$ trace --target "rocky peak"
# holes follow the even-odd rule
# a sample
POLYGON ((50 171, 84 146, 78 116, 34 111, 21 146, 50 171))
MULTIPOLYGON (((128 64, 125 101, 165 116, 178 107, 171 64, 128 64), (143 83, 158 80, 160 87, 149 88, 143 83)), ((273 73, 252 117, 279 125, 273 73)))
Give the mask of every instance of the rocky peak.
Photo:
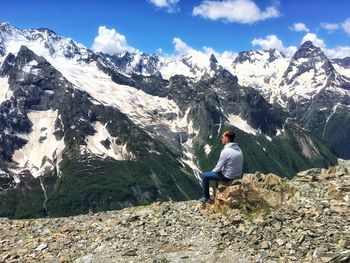
POLYGON ((309 58, 313 59, 317 58, 320 59, 324 59, 328 60, 324 53, 323 52, 320 47, 315 46, 311 41, 305 41, 300 47, 297 51, 292 58, 292 60, 297 60, 303 58, 309 58))
POLYGON ((3 22, 5 23, 1 23, 0 26, 0 36, 6 33, 8 33, 8 34, 14 31, 18 30, 18 29, 9 23, 7 22, 3 22))
POLYGON ((42 50, 47 50, 51 56, 63 56, 69 59, 75 58, 77 60, 89 60, 93 56, 92 52, 82 45, 72 40, 72 39, 61 36, 52 30, 47 28, 29 29, 19 29, 8 23, 4 23, 0 25, 0 55, 4 56, 8 52, 17 53, 19 45, 26 45, 40 55, 44 55, 42 50))
MULTIPOLYGON (((335 83, 336 79, 339 75, 334 68, 331 62, 320 48, 316 46, 310 41, 305 41, 293 56, 287 69, 283 76, 282 84, 290 85, 293 83, 302 85, 302 82, 296 81, 298 77, 307 72, 311 72, 311 74, 307 77, 311 79, 304 79, 309 85, 314 86, 312 85, 318 86, 316 85, 328 86, 335 83), (315 81, 316 75, 320 79, 322 79, 322 83, 315 81)), ((338 83, 343 81, 339 80, 338 83)))
POLYGON ((286 58, 286 56, 284 55, 285 54, 279 51, 274 48, 270 49, 266 51, 269 53, 269 62, 272 62, 277 59, 286 58))
POLYGON ((58 35, 56 32, 51 29, 47 28, 38 28, 37 31, 45 33, 51 35, 58 35))
POLYGON ((214 64, 218 63, 218 61, 215 55, 212 53, 210 57, 210 63, 216 63, 214 64))
POLYGON ((253 62, 251 57, 253 57, 251 56, 259 51, 249 50, 251 51, 243 51, 239 52, 237 56, 233 62, 233 64, 237 64, 239 63, 241 64, 245 62, 246 61, 253 62))
POLYGON ((285 58, 285 55, 281 52, 273 48, 274 49, 262 50, 253 50, 240 52, 233 62, 233 65, 240 64, 245 63, 243 62, 255 63, 257 62, 270 63, 276 60, 277 59, 285 58))

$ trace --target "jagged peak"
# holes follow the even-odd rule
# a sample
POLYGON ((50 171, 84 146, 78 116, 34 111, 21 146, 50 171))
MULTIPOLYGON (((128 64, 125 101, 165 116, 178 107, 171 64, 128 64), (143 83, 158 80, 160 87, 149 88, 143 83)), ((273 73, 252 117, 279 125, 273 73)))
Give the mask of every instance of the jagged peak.
POLYGON ((299 48, 293 56, 292 59, 297 60, 301 58, 319 57, 319 58, 328 60, 328 59, 324 53, 321 49, 321 48, 315 45, 314 45, 312 41, 305 41, 299 48))
MULTIPOLYGON (((43 27, 38 28, 36 30, 40 32, 46 33, 50 35, 53 35, 58 36, 58 34, 54 31, 51 29, 43 27)), ((69 39, 68 37, 67 39, 69 39)))
POLYGON ((0 24, 0 34, 2 31, 2 36, 7 35, 12 35, 16 32, 20 31, 20 29, 14 26, 8 22, 4 22, 0 24))
POLYGON ((212 63, 216 63, 214 64, 218 63, 218 61, 215 55, 212 53, 210 56, 210 62, 212 63))
POLYGON ((255 49, 257 50, 251 50, 243 51, 239 52, 233 63, 234 64, 242 63, 246 61, 248 61, 251 63, 255 61, 261 61, 265 60, 268 62, 272 62, 277 59, 286 58, 285 54, 278 50, 274 48, 262 50, 255 49))
POLYGON ((284 53, 274 48, 270 48, 272 49, 264 50, 265 52, 269 52, 270 58, 275 57, 276 59, 280 58, 284 58, 287 56, 284 53))
POLYGON ((312 41, 308 40, 304 42, 303 42, 300 48, 316 48, 318 47, 314 45, 312 41))
POLYGON ((15 28, 11 23, 7 22, 4 22, 0 23, 0 28, 15 28))

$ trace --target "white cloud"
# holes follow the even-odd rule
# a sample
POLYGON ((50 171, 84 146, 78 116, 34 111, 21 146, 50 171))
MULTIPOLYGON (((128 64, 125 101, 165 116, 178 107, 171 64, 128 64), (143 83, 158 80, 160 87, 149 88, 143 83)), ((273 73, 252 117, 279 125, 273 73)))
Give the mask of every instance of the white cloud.
POLYGON ((350 36, 350 18, 348 18, 342 23, 321 23, 321 27, 329 31, 333 31, 336 30, 341 29, 350 36))
POLYGON ((193 50, 193 48, 189 46, 179 38, 175 37, 174 37, 172 42, 174 45, 175 50, 178 54, 182 55, 186 53, 191 50, 193 50))
POLYGON ((135 51, 137 50, 133 48, 129 46, 128 46, 126 38, 124 35, 120 34, 114 29, 109 29, 105 27, 107 26, 100 26, 98 30, 98 35, 95 37, 94 42, 92 46, 92 50, 96 52, 102 52, 111 55, 118 53, 121 53, 127 51, 135 51))
POLYGON ((217 59, 219 63, 225 67, 230 67, 233 61, 236 57, 238 54, 237 52, 231 51, 226 50, 222 52, 219 52, 210 47, 204 46, 201 50, 197 50, 193 48, 179 38, 174 37, 176 38, 173 38, 173 42, 176 53, 177 53, 176 56, 180 56, 185 55, 190 51, 194 51, 202 54, 208 56, 208 60, 210 56, 212 54, 214 54, 217 59))
POLYGON ((342 27, 345 32, 350 35, 350 18, 346 19, 342 24, 342 27))
POLYGON ((339 29, 339 24, 335 23, 321 23, 321 27, 329 31, 333 31, 339 29))
POLYGON ((253 46, 259 46, 264 50, 266 50, 274 48, 279 51, 285 54, 286 56, 291 57, 296 52, 297 48, 294 46, 285 47, 283 44, 283 42, 275 35, 269 35, 264 38, 257 38, 253 39, 251 43, 252 43, 253 46))
POLYGON ((198 6, 194 7, 192 14, 195 16, 199 16, 207 19, 214 20, 222 20, 226 22, 249 24, 262 20, 265 20, 270 18, 277 17, 280 15, 278 8, 275 6, 270 6, 263 10, 258 7, 253 0, 231 0, 217 1, 205 0, 198 6))
POLYGON ((326 46, 324 42, 324 40, 318 38, 316 34, 314 33, 307 33, 303 38, 301 42, 301 44, 302 44, 307 41, 311 41, 315 46, 319 47, 324 50, 326 47, 326 46))
MULTIPOLYGON (((314 45, 320 47, 327 57, 332 58, 330 59, 337 58, 341 58, 350 57, 350 47, 346 46, 337 46, 334 48, 327 48, 326 44, 324 40, 319 38, 315 33, 307 33, 302 39, 301 44, 307 41, 311 41, 314 45)), ((260 46, 263 50, 273 48, 282 52, 289 57, 293 56, 296 51, 297 51, 297 47, 293 46, 285 47, 280 39, 275 35, 269 35, 264 38, 256 38, 251 42, 253 46, 260 46)))
POLYGON ((331 49, 327 48, 325 43, 324 40, 318 38, 316 34, 312 33, 309 33, 305 35, 301 42, 301 44, 308 40, 313 42, 314 45, 320 47, 325 54, 330 58, 341 58, 350 57, 350 47, 346 46, 338 46, 334 48, 331 49))
POLYGON ((161 8, 166 10, 167 12, 172 13, 178 12, 180 9, 178 5, 179 0, 149 0, 147 1, 153 4, 158 8, 161 8))
POLYGON ((218 52, 212 48, 210 47, 204 46, 203 49, 204 53, 209 56, 212 54, 214 54, 220 64, 227 68, 229 68, 232 64, 233 60, 237 57, 238 53, 233 51, 228 51, 226 50, 220 53, 221 52, 218 52))
POLYGON ((327 48, 326 53, 329 58, 341 58, 350 57, 350 47, 344 46, 338 46, 333 49, 328 49, 327 48))
POLYGON ((290 30, 298 32, 308 32, 310 31, 306 26, 304 23, 294 23, 292 27, 289 27, 290 30))
POLYGON ((218 52, 212 48, 210 47, 204 46, 203 49, 204 53, 208 55, 214 54, 217 58, 218 60, 222 59, 224 60, 228 59, 229 60, 233 60, 237 57, 238 53, 233 51, 228 51, 226 50, 220 53, 221 52, 218 52))

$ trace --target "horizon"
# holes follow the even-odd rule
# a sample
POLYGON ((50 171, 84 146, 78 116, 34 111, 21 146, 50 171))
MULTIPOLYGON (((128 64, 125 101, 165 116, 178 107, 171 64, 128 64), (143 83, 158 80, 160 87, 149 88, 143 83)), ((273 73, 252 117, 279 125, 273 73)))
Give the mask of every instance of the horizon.
POLYGON ((195 0, 190 3, 182 0, 155 0, 103 2, 76 0, 67 7, 68 1, 37 1, 31 0, 26 2, 16 1, 2 5, 1 20, 21 29, 28 29, 47 28, 66 38, 71 38, 75 41, 94 51, 112 54, 122 51, 130 51, 137 50, 146 54, 177 55, 192 49, 208 54, 212 53, 219 57, 234 58, 238 52, 252 50, 266 50, 274 48, 290 58, 302 43, 309 40, 322 49, 329 58, 344 58, 350 56, 350 7, 345 0, 340 0, 336 5, 330 1, 309 1, 305 3, 301 1, 239 0, 205 1, 195 0), (317 15, 310 16, 311 8, 317 15), (63 10, 65 15, 62 20, 63 10))

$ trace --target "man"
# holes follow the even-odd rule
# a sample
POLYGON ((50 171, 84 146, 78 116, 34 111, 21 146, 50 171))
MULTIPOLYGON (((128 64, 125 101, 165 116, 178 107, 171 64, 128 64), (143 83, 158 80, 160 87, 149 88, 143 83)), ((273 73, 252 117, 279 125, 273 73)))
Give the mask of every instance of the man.
POLYGON ((225 145, 223 149, 220 154, 220 157, 214 169, 210 172, 204 172, 202 175, 202 198, 199 200, 202 202, 206 202, 210 201, 209 188, 209 180, 220 181, 229 181, 234 179, 238 179, 242 177, 243 159, 243 155, 241 150, 237 143, 233 142, 235 135, 233 131, 225 131, 221 138, 221 142, 225 145))

